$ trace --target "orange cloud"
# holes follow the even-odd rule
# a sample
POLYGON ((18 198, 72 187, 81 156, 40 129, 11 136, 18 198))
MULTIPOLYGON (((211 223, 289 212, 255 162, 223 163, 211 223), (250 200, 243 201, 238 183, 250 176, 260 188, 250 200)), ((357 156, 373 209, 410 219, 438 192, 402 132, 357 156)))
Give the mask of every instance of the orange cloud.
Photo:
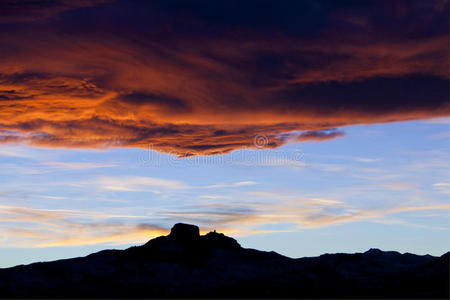
POLYGON ((261 134, 267 137, 266 147, 273 148, 290 141, 322 141, 343 136, 340 131, 330 133, 329 129, 352 125, 403 121, 448 116, 448 75, 449 61, 448 30, 448 1, 431 1, 426 4, 400 1, 395 7, 376 2, 362 6, 346 7, 324 1, 317 12, 310 4, 296 4, 289 8, 282 5, 271 12, 265 3, 258 7, 255 19, 244 18, 241 14, 256 8, 243 5, 240 13, 223 3, 216 5, 229 17, 216 16, 217 11, 208 6, 192 7, 188 4, 175 1, 147 3, 117 1, 100 5, 90 1, 74 8, 62 0, 54 11, 43 19, 23 19, 24 11, 37 9, 17 4, 9 15, 0 19, 4 28, 0 33, 0 143, 24 142, 40 146, 63 147, 147 147, 181 156, 222 154, 244 147, 254 147, 254 137, 261 134), (377 10, 383 11, 384 19, 376 17, 377 10), (307 18, 307 12, 315 16, 314 21, 307 18))

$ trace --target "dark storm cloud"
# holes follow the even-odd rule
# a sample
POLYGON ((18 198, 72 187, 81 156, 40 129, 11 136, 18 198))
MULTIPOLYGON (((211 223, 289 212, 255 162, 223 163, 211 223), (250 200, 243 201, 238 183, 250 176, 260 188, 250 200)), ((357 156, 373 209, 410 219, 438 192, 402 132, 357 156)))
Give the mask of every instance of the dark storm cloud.
POLYGON ((25 141, 37 145, 61 147, 145 147, 151 144, 154 149, 179 155, 218 154, 245 147, 254 147, 254 135, 267 136, 266 147, 277 147, 289 141, 322 141, 344 136, 341 131, 328 129, 347 126, 423 119, 448 115, 449 78, 448 1, 258 1, 257 5, 250 1, 55 1, 6 1, 1 4, 0 29, 0 130, 11 132, 10 136, 4 135, 0 142, 25 141))
POLYGON ((56 16, 62 12, 79 8, 93 6, 110 1, 112 0, 79 0, 75 1, 69 0, 2 0, 0 3, 0 11, 2 12, 0 16, 0 23, 19 22, 30 22, 42 20, 56 16))
POLYGON ((167 113, 187 112, 191 109, 186 102, 181 99, 171 97, 163 95, 157 95, 149 93, 141 93, 137 92, 120 96, 118 98, 114 99, 113 104, 117 101, 125 103, 131 106, 137 106, 139 107, 144 106, 148 106, 153 107, 167 113))
POLYGON ((294 138, 298 141, 323 141, 330 140, 342 137, 346 136, 345 135, 345 133, 341 131, 335 130, 337 129, 331 129, 333 130, 319 131, 307 131, 302 133, 294 138))

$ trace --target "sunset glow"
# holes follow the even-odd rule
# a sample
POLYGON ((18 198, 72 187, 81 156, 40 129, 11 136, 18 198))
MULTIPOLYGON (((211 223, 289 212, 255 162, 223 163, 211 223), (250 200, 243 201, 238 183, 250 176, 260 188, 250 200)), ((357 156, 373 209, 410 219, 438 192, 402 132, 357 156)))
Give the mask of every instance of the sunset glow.
POLYGON ((0 2, 0 228, 0 267, 83 254, 108 246, 123 248, 168 233, 174 222, 198 224, 203 232, 216 229, 238 239, 245 246, 275 251, 295 257, 333 252, 353 252, 373 247, 441 256, 450 246, 449 61, 449 2, 445 0, 415 1, 283 1, 274 6, 272 1, 169 1, 6 1, 0 2))

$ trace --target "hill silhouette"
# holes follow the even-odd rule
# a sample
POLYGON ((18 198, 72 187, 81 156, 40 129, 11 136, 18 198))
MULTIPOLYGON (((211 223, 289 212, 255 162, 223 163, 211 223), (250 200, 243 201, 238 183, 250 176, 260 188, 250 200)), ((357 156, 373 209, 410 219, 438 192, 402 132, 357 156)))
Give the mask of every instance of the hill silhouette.
POLYGON ((364 253, 348 254, 327 254, 317 257, 293 259, 274 253, 242 248, 236 240, 214 231, 201 236, 197 226, 179 223, 173 227, 170 234, 153 239, 141 246, 132 247, 125 250, 105 250, 84 257, 18 266, 0 270, 0 297, 9 298, 161 298, 187 298, 191 297, 226 298, 268 298, 272 297, 299 298, 449 298, 449 252, 440 257, 424 256, 372 249, 364 253))

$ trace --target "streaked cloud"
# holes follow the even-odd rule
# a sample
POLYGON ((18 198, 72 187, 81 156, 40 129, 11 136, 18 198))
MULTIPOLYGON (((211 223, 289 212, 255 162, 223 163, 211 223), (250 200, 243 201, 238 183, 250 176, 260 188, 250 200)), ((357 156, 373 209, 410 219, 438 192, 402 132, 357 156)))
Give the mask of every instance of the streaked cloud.
MULTIPOLYGON (((192 206, 180 211, 165 213, 167 217, 174 218, 212 228, 218 227, 225 232, 231 232, 237 235, 243 235, 268 232, 257 229, 262 226, 282 224, 290 224, 290 230, 283 229, 282 232, 330 226, 350 222, 366 221, 381 222, 390 215, 407 212, 418 211, 450 210, 450 204, 418 205, 404 205, 385 208, 368 209, 346 204, 337 200, 317 198, 305 199, 299 199, 295 196, 283 196, 273 193, 259 193, 258 196, 264 196, 270 199, 280 199, 284 201, 276 201, 248 203, 221 203, 192 206)), ((401 221, 405 226, 410 223, 401 221)))
POLYGON ((203 185, 195 186, 195 188, 202 189, 210 189, 223 188, 242 187, 250 186, 255 185, 260 183, 253 181, 238 181, 240 182, 226 183, 220 183, 211 185, 201 186, 203 185))
POLYGON ((373 163, 378 162, 382 160, 381 158, 375 158, 359 157, 355 157, 354 160, 358 162, 369 163, 373 163))
POLYGON ((391 182, 389 183, 384 183, 380 185, 383 187, 392 190, 399 190, 397 191, 406 190, 410 190, 418 185, 417 184, 416 182, 391 182))
POLYGON ((44 164, 55 167, 59 168, 70 169, 83 169, 102 168, 106 168, 118 166, 116 164, 108 163, 102 163, 82 162, 45 162, 44 164))
POLYGON ((144 222, 149 216, 132 216, 111 214, 79 210, 53 210, 14 206, 10 206, 0 205, 0 221, 3 225, 0 231, 4 239, 3 247, 42 247, 65 246, 75 246, 95 244, 122 244, 144 242, 148 239, 168 233, 168 229, 152 224, 144 222))
POLYGON ((240 182, 236 182, 232 184, 235 186, 246 186, 258 184, 257 182, 253 181, 242 181, 240 182))
POLYGON ((274 232, 286 232, 326 227, 344 223, 365 221, 390 224, 397 224, 434 229, 429 226, 409 222, 404 219, 391 217, 404 213, 419 212, 450 211, 450 205, 446 203, 421 203, 413 201, 394 202, 371 208, 353 203, 330 198, 318 197, 302 197, 297 194, 290 194, 266 191, 247 192, 257 200, 236 201, 232 197, 223 202, 221 197, 200 197, 207 202, 182 205, 173 210, 168 207, 152 207, 128 209, 120 213, 118 209, 107 211, 98 211, 67 209, 45 209, 20 206, 0 205, 0 231, 4 247, 41 247, 87 245, 92 244, 117 244, 142 243, 153 237, 166 234, 170 226, 177 222, 186 222, 200 225, 203 232, 215 229, 237 236, 274 232), (280 223, 285 225, 277 228, 280 223))
POLYGON ((450 194, 450 182, 438 182, 433 185, 435 189, 437 189, 439 192, 447 194, 450 194))
POLYGON ((400 1, 395 5, 377 1, 368 1, 360 5, 329 1, 313 1, 274 5, 264 0, 258 6, 231 1, 217 2, 213 6, 201 1, 197 4, 174 1, 118 1, 108 3, 104 1, 82 1, 75 4, 64 1, 52 1, 41 5, 7 1, 0 19, 3 29, 0 34, 0 143, 26 142, 37 146, 75 148, 146 147, 183 157, 221 154, 244 148, 276 148, 288 142, 325 141, 345 136, 339 128, 352 125, 416 120, 448 116, 448 56, 448 1, 400 1), (265 145, 255 145, 254 137, 258 135, 267 137, 265 145), (124 21, 111 25, 110 19, 124 21))
POLYGON ((2 13, 0 17, 0 23, 25 22, 32 22, 54 17, 64 12, 79 8, 94 6, 112 1, 114 0, 87 0, 71 1, 66 0, 44 1, 25 1, 5 0, 0 3, 0 9, 2 13))
POLYGON ((315 142, 324 141, 330 140, 343 137, 345 136, 345 133, 341 131, 334 129, 330 130, 316 131, 307 131, 300 134, 296 136, 292 136, 289 138, 295 139, 293 140, 303 142, 306 141, 311 141, 315 142))
POLYGON ((450 138, 450 131, 446 131, 448 132, 442 132, 431 135, 430 138, 435 139, 446 139, 450 138))
POLYGON ((199 198, 208 199, 230 199, 230 197, 229 196, 221 195, 200 195, 199 198))
POLYGON ((122 191, 141 191, 150 188, 177 189, 184 189, 190 187, 181 181, 164 179, 151 177, 133 176, 118 176, 114 177, 110 176, 104 176, 99 178, 96 182, 100 187, 107 190, 122 191))

